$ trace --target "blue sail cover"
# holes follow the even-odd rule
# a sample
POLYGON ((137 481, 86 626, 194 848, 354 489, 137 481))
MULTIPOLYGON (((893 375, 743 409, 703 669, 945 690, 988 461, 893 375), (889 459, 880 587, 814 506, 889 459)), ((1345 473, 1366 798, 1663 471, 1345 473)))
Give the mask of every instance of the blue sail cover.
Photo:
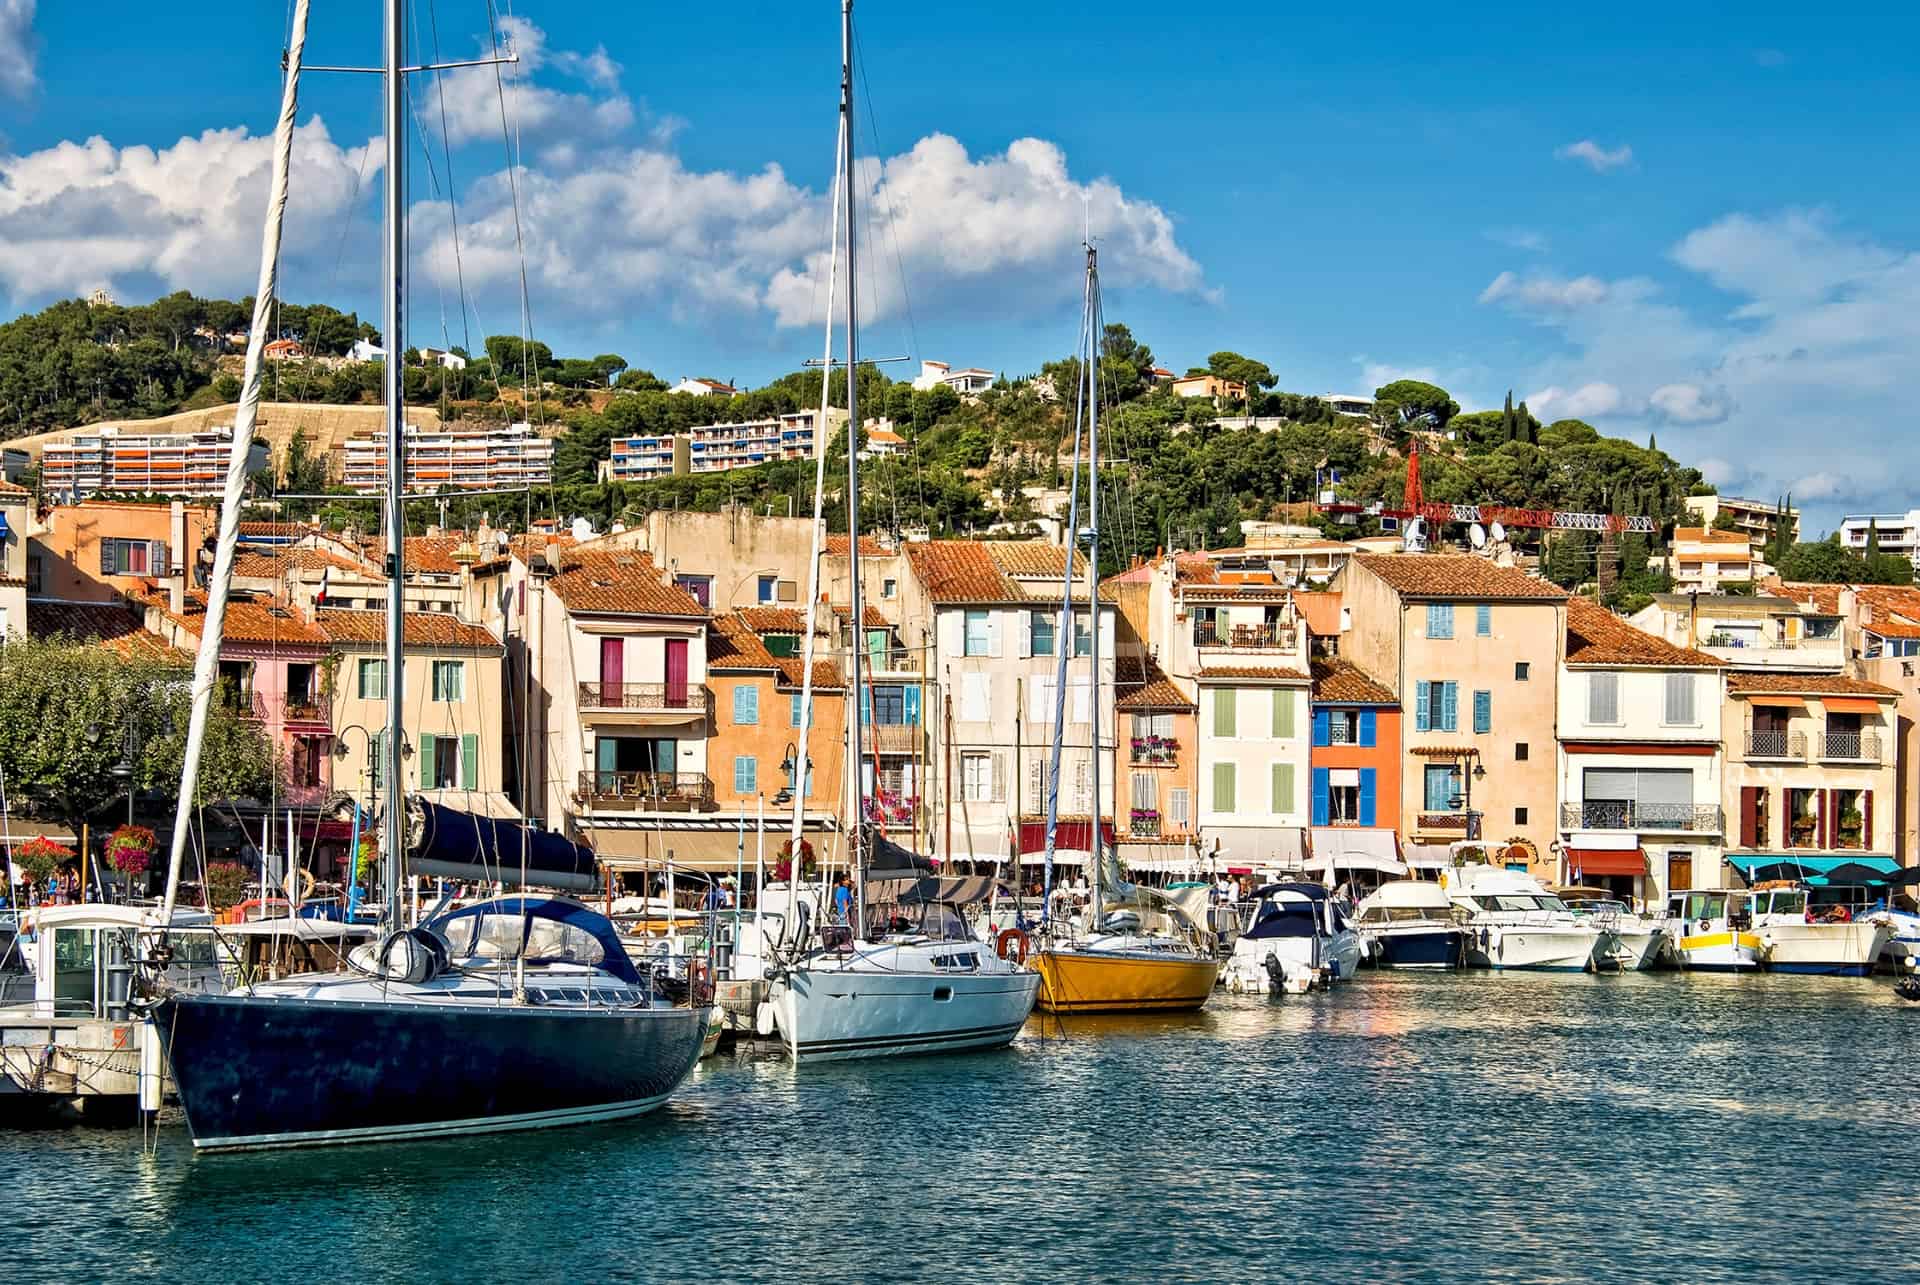
POLYGON ((416 797, 407 804, 413 816, 409 834, 408 868, 412 873, 439 878, 504 882, 515 886, 541 887, 583 892, 598 889, 600 882, 596 859, 592 850, 559 834, 535 830, 519 821, 497 820, 457 810, 416 797))
MULTIPOLYGON (((600 949, 601 958, 592 963, 628 984, 643 985, 647 984, 631 961, 611 921, 603 915, 582 903, 568 899, 521 896, 495 899, 444 913, 423 926, 445 939, 452 940, 462 922, 501 917, 518 917, 521 921, 519 950, 526 951, 533 921, 545 921, 568 925, 592 938, 600 949)), ((544 961, 530 958, 529 963, 544 961)))

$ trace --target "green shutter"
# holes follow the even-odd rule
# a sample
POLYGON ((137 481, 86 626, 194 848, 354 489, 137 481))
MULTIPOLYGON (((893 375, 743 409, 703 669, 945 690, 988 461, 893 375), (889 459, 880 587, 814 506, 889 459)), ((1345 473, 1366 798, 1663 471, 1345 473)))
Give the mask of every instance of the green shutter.
POLYGON ((418 739, 418 772, 419 788, 431 789, 436 787, 435 771, 436 737, 432 734, 421 733, 418 739))
POLYGON ((480 788, 479 775, 479 750, 477 734, 462 734, 461 739, 461 787, 467 790, 475 790, 480 788))
POLYGON ((1236 688, 1217 688, 1213 694, 1213 708, 1214 712, 1213 733, 1216 737, 1231 738, 1236 735, 1236 688))
POLYGON ((1295 735, 1295 705, 1294 694, 1291 690, 1277 688, 1272 690, 1272 736, 1277 739, 1292 739, 1295 735))
POLYGON ((1230 763, 1216 763, 1213 768, 1213 810, 1218 813, 1232 813, 1235 808, 1235 765, 1230 763))
POLYGON ((1271 811, 1277 814, 1289 813, 1295 810, 1295 775, 1294 764, 1287 762, 1276 762, 1271 765, 1271 786, 1272 790, 1271 811))
POLYGON ((386 733, 384 731, 375 734, 371 739, 369 749, 369 784, 371 789, 377 791, 384 788, 384 772, 386 733))

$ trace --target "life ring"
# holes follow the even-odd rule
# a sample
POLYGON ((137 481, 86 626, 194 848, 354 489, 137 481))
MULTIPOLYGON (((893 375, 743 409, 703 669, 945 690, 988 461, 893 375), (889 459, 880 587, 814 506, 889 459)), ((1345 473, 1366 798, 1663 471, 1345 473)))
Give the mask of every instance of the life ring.
POLYGON ((1017 964, 1024 964, 1029 956, 1030 946, 1030 935, 1023 929, 1015 927, 1002 930, 996 938, 996 953, 1003 961, 1012 957, 1017 964), (1010 952, 1010 944, 1017 953, 1017 957, 1010 952))

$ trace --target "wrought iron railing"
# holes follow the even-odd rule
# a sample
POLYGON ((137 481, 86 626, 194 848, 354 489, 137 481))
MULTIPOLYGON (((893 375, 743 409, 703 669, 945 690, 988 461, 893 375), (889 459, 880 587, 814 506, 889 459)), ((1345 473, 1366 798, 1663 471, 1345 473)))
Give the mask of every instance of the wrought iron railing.
POLYGON ((578 683, 578 705, 581 710, 610 710, 698 715, 711 714, 713 693, 703 684, 687 683, 623 683, 586 681, 578 683))
POLYGON ((1471 828, 1471 821, 1475 815, 1464 811, 1423 811, 1417 814, 1417 825, 1419 829, 1430 831, 1459 831, 1466 834, 1471 828))
POLYGON ((1179 748, 1178 741, 1170 737, 1132 737, 1129 762, 1134 765, 1171 765, 1176 762, 1179 748))
POLYGON ((1789 759, 1804 760, 1806 756, 1806 738, 1804 733, 1789 733, 1784 731, 1772 730, 1768 731, 1749 731, 1746 735, 1745 745, 1746 757, 1750 759, 1789 759))
POLYGON ((1590 800, 1582 803, 1565 803, 1561 809, 1561 828, 1568 830, 1644 830, 1699 833, 1717 833, 1723 830, 1723 813, 1717 805, 1656 804, 1615 800, 1590 800))
POLYGON ((1130 814, 1129 825, 1130 837, 1143 838, 1159 837, 1162 832, 1162 816, 1156 809, 1133 809, 1130 814))
POLYGON ((1295 627, 1273 623, 1254 625, 1229 625, 1223 622, 1208 620, 1196 620, 1193 627, 1193 643, 1199 647, 1265 650, 1279 649, 1290 650, 1294 648, 1297 635, 1295 627))
POLYGON ((580 772, 577 793, 581 799, 596 804, 616 802, 634 806, 681 810, 711 807, 714 802, 714 785, 705 774, 693 772, 653 772, 589 770, 580 772))
POLYGON ((1881 761, 1881 750, 1878 735, 1856 731, 1829 732, 1821 738, 1820 757, 1825 760, 1863 761, 1877 763, 1881 761))

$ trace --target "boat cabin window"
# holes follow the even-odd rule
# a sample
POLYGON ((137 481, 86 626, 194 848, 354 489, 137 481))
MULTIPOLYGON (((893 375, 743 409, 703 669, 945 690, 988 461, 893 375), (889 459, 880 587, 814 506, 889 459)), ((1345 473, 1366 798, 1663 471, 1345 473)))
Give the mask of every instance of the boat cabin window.
POLYGON ((455 917, 441 926, 452 958, 508 960, 520 957, 523 932, 525 936, 525 958, 530 962, 563 962, 592 967, 600 964, 606 956, 600 942, 590 933, 574 925, 543 919, 528 921, 518 914, 488 914, 455 917))
POLYGON ((948 903, 881 904, 872 913, 874 936, 918 935, 941 940, 966 940, 971 935, 962 916, 948 903))
POLYGON ((1807 894, 1803 891, 1792 889, 1780 889, 1771 891, 1769 902, 1764 912, 1779 915, 1803 915, 1807 907, 1807 894))
POLYGON ((1726 910, 1726 894, 1695 892, 1687 895, 1685 918, 1710 920, 1724 917, 1726 910))
POLYGON ((53 996, 56 1014, 88 1013, 93 1010, 95 994, 96 929, 60 928, 54 930, 54 963, 53 996))
POLYGON ((26 946, 19 941, 14 930, 0 930, 0 973, 25 973, 27 969, 25 955, 26 946))
POLYGON ((1543 895, 1518 894, 1475 895, 1473 899, 1483 910, 1505 912, 1529 912, 1539 910, 1562 913, 1568 909, 1557 897, 1543 895))

